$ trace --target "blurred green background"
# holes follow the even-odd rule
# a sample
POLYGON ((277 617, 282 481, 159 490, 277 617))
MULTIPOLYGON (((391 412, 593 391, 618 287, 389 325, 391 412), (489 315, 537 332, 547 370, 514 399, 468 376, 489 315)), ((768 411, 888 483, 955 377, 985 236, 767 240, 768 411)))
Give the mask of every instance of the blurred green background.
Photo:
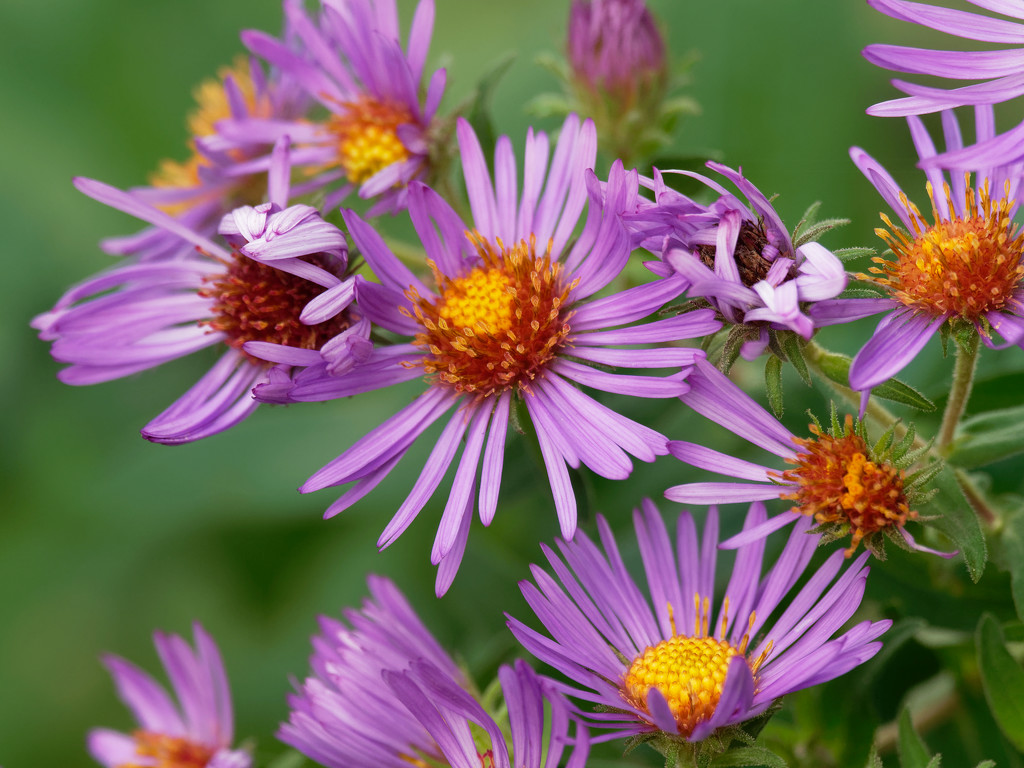
MULTIPOLYGON (((499 514, 489 531, 475 524, 461 573, 447 597, 435 601, 429 550, 444 499, 436 498, 398 543, 379 555, 375 539, 413 482, 429 446, 419 444, 393 478, 353 509, 328 523, 319 519, 334 492, 300 496, 294 490, 306 477, 415 394, 416 386, 364 397, 361 402, 264 409, 230 433, 178 449, 149 444, 137 432, 202 373, 214 357, 196 356, 126 380, 76 390, 56 381, 57 365, 27 325, 32 316, 49 308, 67 286, 112 263, 95 245, 101 237, 135 231, 135 222, 76 193, 70 176, 92 176, 121 187, 142 184, 161 157, 185 158, 184 115, 192 106, 191 89, 241 52, 241 28, 280 29, 281 10, 274 0, 178 0, 145 4, 118 0, 7 1, 0 10, 6 42, 0 48, 0 206, 7 276, 0 284, 0 403, 0 763, 7 768, 90 765, 83 739, 91 726, 132 727, 97 657, 109 650, 156 670, 150 636, 153 628, 185 633, 199 619, 221 644, 234 690, 238 736, 256 738, 260 756, 275 754, 274 728, 285 716, 289 676, 303 677, 316 615, 360 602, 367 572, 391 574, 441 639, 483 675, 514 651, 501 611, 527 615, 515 583, 558 531, 545 476, 513 441, 499 514)), ((791 226, 810 202, 823 200, 822 216, 850 216, 855 224, 825 239, 831 247, 871 243, 881 203, 846 155, 850 144, 863 145, 909 185, 918 184, 904 124, 865 117, 865 106, 892 95, 886 76, 859 57, 865 43, 920 38, 920 32, 875 14, 861 1, 652 0, 675 57, 700 50, 689 94, 705 109, 681 127, 678 151, 716 150, 770 195, 791 226)), ((431 62, 449 67, 448 109, 472 90, 475 78, 509 49, 519 56, 495 95, 495 125, 520 145, 530 120, 522 108, 539 90, 555 90, 556 82, 533 62, 539 52, 561 53, 567 2, 439 0, 431 62)), ((645 493, 657 498, 666 485, 697 479, 697 473, 665 459, 639 469, 631 483, 594 482, 595 506, 626 531, 629 510, 645 493)), ((633 403, 627 413, 652 422, 672 437, 699 428, 718 446, 728 445, 720 430, 668 403, 633 403)), ((935 343, 904 376, 931 395, 941 393, 947 374, 935 343)), ((875 584, 877 604, 907 601, 918 564, 906 564, 875 584)), ((790 381, 788 424, 802 430, 805 407, 823 402, 790 381)), ((851 353, 868 337, 872 322, 823 336, 825 343, 851 353)), ((985 372, 1023 367, 1019 349, 996 356, 983 352, 985 372)), ((972 628, 982 592, 969 592, 962 630, 972 628)), ((1020 466, 1001 469, 1007 490, 1019 488, 1020 466)), ((760 369, 741 369, 756 390, 760 369)), ((399 6, 407 22, 414 4, 405 0, 399 6)), ((1019 390, 993 395, 1019 402, 1019 390)))

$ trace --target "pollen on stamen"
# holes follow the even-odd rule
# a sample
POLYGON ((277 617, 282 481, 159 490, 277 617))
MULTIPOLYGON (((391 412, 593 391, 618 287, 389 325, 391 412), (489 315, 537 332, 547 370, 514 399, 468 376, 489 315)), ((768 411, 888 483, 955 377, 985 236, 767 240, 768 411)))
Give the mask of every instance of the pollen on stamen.
POLYGON ((1002 198, 994 201, 990 196, 987 179, 978 193, 971 185, 968 173, 962 218, 957 215, 949 184, 942 185, 950 218, 941 218, 932 185, 927 184, 934 224, 929 226, 920 211, 902 192, 900 199, 913 225, 912 236, 896 227, 886 215, 880 216, 889 229, 875 229, 876 233, 891 249, 893 258, 876 257, 869 274, 858 274, 857 278, 883 285, 904 305, 936 315, 958 316, 976 324, 985 313, 1003 309, 1012 301, 1024 278, 1024 266, 1021 262, 1024 249, 1024 235, 1012 220, 1014 201, 1010 200, 1008 183, 1002 198))
MULTIPOLYGON (((709 719, 714 713, 723 692, 730 661, 737 656, 743 657, 754 676, 767 656, 768 649, 753 662, 746 658, 749 631, 737 645, 708 634, 710 626, 710 599, 694 594, 695 615, 693 635, 678 635, 671 603, 667 608, 673 637, 646 648, 632 663, 622 680, 622 697, 629 705, 646 712, 650 689, 656 688, 665 698, 676 722, 678 734, 688 737, 699 724, 709 719)), ((724 638, 728 622, 728 599, 725 599, 720 633, 724 638)), ((750 626, 753 627, 755 616, 750 616, 750 626)))
POLYGON ((820 524, 835 523, 850 526, 851 542, 846 552, 847 557, 851 556, 862 540, 882 530, 893 527, 903 527, 907 520, 916 518, 917 513, 910 510, 904 487, 904 472, 885 462, 871 460, 869 450, 863 438, 854 431, 851 416, 847 415, 843 434, 836 436, 824 433, 815 425, 809 426, 814 438, 793 438, 802 450, 794 457, 785 461, 796 466, 776 476, 783 481, 796 487, 793 492, 781 494, 780 498, 797 502, 792 511, 813 517, 820 524))
POLYGON ((379 101, 368 96, 363 96, 356 100, 342 104, 343 109, 328 120, 328 128, 336 138, 339 163, 350 182, 358 184, 370 178, 389 165, 406 161, 411 155, 399 137, 397 131, 398 126, 412 122, 412 115, 405 105, 379 101))
POLYGON ((563 308, 574 285, 564 282, 560 264, 551 260, 550 245, 539 255, 533 237, 508 247, 497 237, 493 242, 476 232, 467 233, 480 258, 478 265, 460 276, 447 276, 430 262, 438 288, 436 298, 421 297, 413 288, 406 293, 413 304, 414 317, 424 330, 413 341, 430 353, 420 363, 433 383, 484 398, 511 389, 529 393, 530 385, 564 346, 570 330, 570 313, 563 308))

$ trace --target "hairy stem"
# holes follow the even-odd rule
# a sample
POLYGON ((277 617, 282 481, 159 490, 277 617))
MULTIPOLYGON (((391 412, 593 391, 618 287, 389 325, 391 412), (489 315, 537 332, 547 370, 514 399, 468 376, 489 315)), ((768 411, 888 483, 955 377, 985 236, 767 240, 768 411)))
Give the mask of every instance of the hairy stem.
POLYGON ((979 335, 975 332, 964 343, 958 343, 950 393, 943 416, 936 444, 936 451, 943 456, 948 456, 954 440, 956 429, 964 412, 971 390, 975 373, 979 346, 979 335))

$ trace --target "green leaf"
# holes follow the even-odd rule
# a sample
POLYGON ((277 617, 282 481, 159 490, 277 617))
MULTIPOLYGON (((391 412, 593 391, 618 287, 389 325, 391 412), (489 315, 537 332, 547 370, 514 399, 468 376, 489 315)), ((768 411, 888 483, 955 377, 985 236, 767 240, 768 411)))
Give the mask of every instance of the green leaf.
POLYGON ((490 115, 490 106, 495 89, 516 58, 515 54, 507 54, 488 70, 484 74, 479 81, 466 111, 466 118, 474 130, 483 150, 484 156, 489 162, 493 156, 496 139, 490 115))
POLYGON ((1005 563, 1010 573, 1012 595, 1018 617, 1024 622, 1024 513, 1019 513, 1008 519, 1002 532, 1001 541, 1003 546, 1005 563))
POLYGON ((914 728, 910 714, 909 709, 904 708, 899 720, 897 749, 900 759, 901 768, 928 768, 931 761, 931 756, 925 744, 914 728))
POLYGON ((987 613, 982 616, 976 634, 976 643, 979 668, 986 700, 996 722, 1005 736, 1017 749, 1024 750, 1024 671, 1007 650, 1002 629, 994 617, 987 613))
POLYGON ((987 546, 977 517, 961 490, 953 470, 947 466, 936 476, 932 486, 938 491, 920 511, 924 514, 937 514, 941 516, 928 522, 929 526, 936 528, 952 540, 963 556, 971 579, 976 583, 984 571, 988 556, 987 546))
POLYGON ((881 760, 876 751, 876 747, 872 747, 872 750, 869 756, 868 761, 866 768, 885 768, 881 760))
POLYGON ((294 750, 290 750, 276 757, 267 764, 265 768, 300 768, 307 765, 306 757, 299 752, 294 750))
POLYGON ((790 332, 782 332, 778 334, 780 343, 788 359, 802 379, 809 387, 813 384, 804 358, 803 351, 800 339, 796 333, 790 332))
MULTIPOLYGON (((935 404, 921 393, 907 384, 896 379, 891 379, 872 389, 872 395, 884 399, 910 406, 926 412, 935 411, 935 404)), ((851 360, 848 356, 830 352, 822 352, 817 360, 818 367, 827 378, 845 387, 849 387, 849 372, 851 360)))
POLYGON ((749 746, 729 750, 715 758, 711 764, 712 768, 730 768, 742 766, 762 766, 766 768, 789 768, 784 759, 764 747, 754 746, 749 746))
POLYGON ((870 247, 848 247, 834 250, 833 254, 843 262, 866 256, 875 256, 876 250, 870 247))
POLYGON ((1024 405, 989 412, 966 419, 961 424, 949 458, 950 462, 966 468, 978 467, 1024 452, 1024 440, 1021 436, 1024 432, 1024 405))
POLYGON ((766 391, 769 403, 775 416, 781 418, 783 411, 782 366, 782 361, 776 355, 769 355, 765 365, 765 373, 766 391))

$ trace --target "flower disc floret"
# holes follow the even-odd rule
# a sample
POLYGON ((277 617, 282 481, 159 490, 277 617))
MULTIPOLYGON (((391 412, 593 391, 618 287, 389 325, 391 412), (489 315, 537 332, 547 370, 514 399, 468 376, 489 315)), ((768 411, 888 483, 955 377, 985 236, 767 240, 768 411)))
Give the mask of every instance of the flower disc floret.
POLYGON ((472 393, 486 397, 511 389, 530 392, 530 384, 556 355, 570 333, 569 314, 565 309, 572 286, 562 280, 562 265, 552 261, 550 242, 544 253, 537 255, 534 236, 508 248, 499 237, 492 242, 475 231, 467 234, 480 256, 480 264, 463 276, 452 278, 444 275, 431 263, 439 293, 435 299, 421 297, 412 289, 408 295, 414 306, 415 319, 425 330, 416 335, 414 342, 430 353, 419 363, 436 382, 460 392, 472 393))
POLYGON ((185 738, 145 731, 138 731, 133 734, 136 753, 141 760, 121 764, 116 768, 205 768, 214 754, 213 750, 185 738))
POLYGON ((329 128, 338 138, 338 161, 350 182, 358 184, 370 178, 387 166, 406 161, 409 157, 409 152, 397 134, 398 126, 412 122, 411 113, 405 105, 378 100, 364 95, 354 101, 346 103, 344 111, 329 118, 329 128))
POLYGON ((885 462, 871 460, 869 450, 863 438, 852 429, 852 416, 847 416, 844 435, 834 436, 823 432, 815 425, 809 426, 814 438, 793 438, 803 451, 785 461, 797 466, 782 473, 781 479, 796 486, 794 492, 780 496, 798 503, 792 511, 812 517, 820 524, 836 523, 850 526, 852 537, 846 555, 851 555, 865 537, 894 526, 902 528, 908 519, 916 518, 916 513, 910 510, 904 487, 904 472, 885 462))
POLYGON ((894 226, 886 215, 880 216, 889 229, 877 228, 876 233, 891 249, 896 260, 875 257, 876 266, 868 270, 873 274, 857 276, 886 286, 902 304, 936 315, 958 316, 976 324, 985 313, 1004 309, 1011 302, 1024 276, 1021 254, 1024 249, 1024 235, 1012 221, 1013 201, 1005 196, 993 202, 986 182, 977 194, 967 179, 963 218, 957 215, 948 183, 943 185, 950 217, 942 218, 938 212, 933 185, 927 187, 933 210, 934 225, 926 226, 918 208, 901 193, 900 198, 914 227, 913 238, 894 226))

